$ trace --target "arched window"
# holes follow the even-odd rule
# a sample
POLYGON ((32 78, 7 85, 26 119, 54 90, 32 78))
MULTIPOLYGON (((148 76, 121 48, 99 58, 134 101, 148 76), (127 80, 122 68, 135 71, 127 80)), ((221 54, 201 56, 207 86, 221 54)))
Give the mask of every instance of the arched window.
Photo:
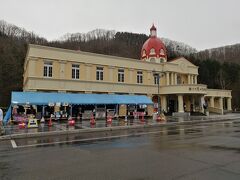
POLYGON ((160 50, 160 55, 165 55, 165 53, 163 49, 160 50))
POLYGON ((145 48, 142 52, 142 56, 146 56, 146 51, 145 48))
POLYGON ((151 57, 150 62, 156 62, 155 59, 156 58, 152 58, 151 57))
POLYGON ((153 47, 150 51, 150 54, 155 54, 155 49, 153 47))

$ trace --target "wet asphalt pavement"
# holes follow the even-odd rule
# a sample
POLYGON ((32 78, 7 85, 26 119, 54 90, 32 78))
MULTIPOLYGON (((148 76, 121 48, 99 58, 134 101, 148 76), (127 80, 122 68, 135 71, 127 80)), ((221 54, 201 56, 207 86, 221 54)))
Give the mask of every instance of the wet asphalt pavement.
POLYGON ((240 180, 240 119, 225 122, 205 123, 194 125, 185 125, 173 127, 156 127, 149 129, 135 129, 107 132, 89 133, 74 135, 38 138, 16 139, 0 141, 0 180, 14 179, 21 180, 36 179, 43 180, 54 179, 58 180, 65 179, 128 179, 132 180, 155 179, 205 179, 219 179, 217 180, 225 179, 229 180, 233 179, 240 180))

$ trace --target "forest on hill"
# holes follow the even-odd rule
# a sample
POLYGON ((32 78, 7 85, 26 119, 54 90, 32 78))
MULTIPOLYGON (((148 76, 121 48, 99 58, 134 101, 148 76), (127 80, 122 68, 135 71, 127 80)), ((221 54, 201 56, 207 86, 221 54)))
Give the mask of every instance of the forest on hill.
MULTIPOLYGON (((97 29, 86 33, 81 33, 67 34, 55 41, 49 41, 46 39, 24 29, 8 23, 4 21, 0 21, 0 100, 0 105, 5 107, 9 105, 11 91, 21 91, 23 84, 23 65, 27 50, 28 43, 62 48, 96 53, 138 59, 140 58, 140 54, 143 43, 148 39, 148 35, 126 32, 118 32, 110 30, 97 29)), ((234 47, 237 52, 233 52, 235 60, 231 61, 232 53, 225 53, 224 61, 217 56, 201 54, 191 47, 183 43, 178 42, 163 38, 163 40, 166 46, 168 55, 168 59, 172 59, 176 57, 183 56, 198 66, 199 66, 199 74, 198 79, 199 83, 206 84, 211 88, 232 89, 233 101, 233 107, 240 107, 240 100, 236 97, 240 97, 240 83, 239 79, 240 73, 240 61, 237 57, 240 51, 239 49, 234 47)))

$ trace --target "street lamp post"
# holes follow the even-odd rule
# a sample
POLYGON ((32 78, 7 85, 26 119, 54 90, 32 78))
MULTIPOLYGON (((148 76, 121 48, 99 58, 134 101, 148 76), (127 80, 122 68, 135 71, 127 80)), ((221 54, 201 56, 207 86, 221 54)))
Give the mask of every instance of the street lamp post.
MULTIPOLYGON (((158 72, 154 71, 153 72, 153 76, 156 77, 158 88, 158 95, 157 93, 158 99, 158 114, 159 116, 161 112, 160 107, 160 99, 159 95, 160 83, 160 76, 158 72)), ((154 82, 155 84, 157 83, 155 82, 154 82)))

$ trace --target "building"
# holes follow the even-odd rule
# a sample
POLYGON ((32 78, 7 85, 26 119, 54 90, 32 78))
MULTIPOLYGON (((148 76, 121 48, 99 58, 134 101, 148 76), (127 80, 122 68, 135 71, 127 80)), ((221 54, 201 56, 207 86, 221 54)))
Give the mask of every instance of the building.
MULTIPOLYGON (((183 57, 168 61, 166 49, 164 44, 157 36, 157 31, 154 25, 150 29, 150 38, 145 42, 141 51, 141 60, 118 57, 64 49, 42 46, 30 44, 28 50, 24 66, 24 78, 23 91, 39 92, 37 91, 46 92, 77 93, 98 94, 118 94, 145 95, 152 99, 154 106, 150 105, 147 106, 148 115, 151 115, 158 106, 158 96, 160 100, 160 106, 162 111, 171 113, 196 112, 204 112, 204 107, 208 106, 208 111, 223 114, 224 110, 231 111, 231 90, 209 89, 203 84, 197 84, 198 69, 199 68, 183 57)), ((123 108, 127 109, 126 104, 123 108)))

